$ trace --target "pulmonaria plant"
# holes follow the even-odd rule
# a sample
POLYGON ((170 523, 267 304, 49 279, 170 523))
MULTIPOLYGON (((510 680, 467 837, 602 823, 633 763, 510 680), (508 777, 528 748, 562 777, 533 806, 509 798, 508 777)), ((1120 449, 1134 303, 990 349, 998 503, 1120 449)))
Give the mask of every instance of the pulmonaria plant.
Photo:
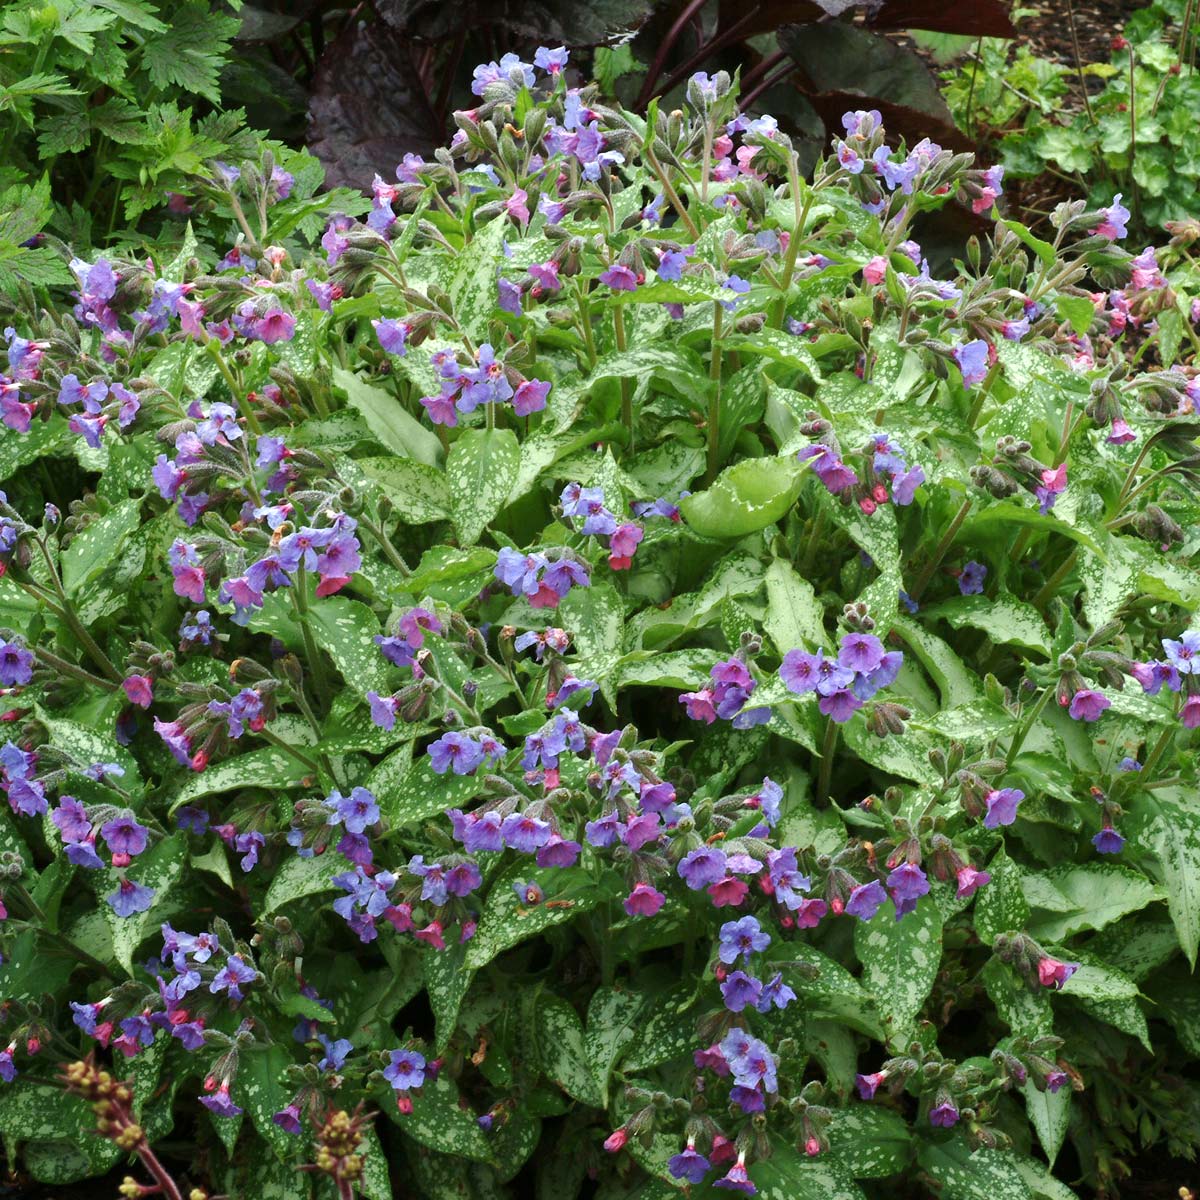
POLYGON ((1146 354, 1146 326, 1190 302, 1153 254, 1121 250, 1121 212, 1060 205, 1050 243, 1001 216, 1003 176, 929 142, 897 146, 875 112, 854 112, 809 181, 775 122, 742 114, 727 76, 693 78, 686 111, 630 115, 569 84, 562 50, 485 65, 451 146, 377 179, 366 220, 338 215, 311 246, 268 163, 214 164, 195 189, 213 205, 210 225, 168 262, 108 257, 70 264, 77 287, 51 304, 27 294, 6 335, 0 513, 0 776, 1 1130, 31 1173, 58 1182, 104 1171, 131 1149, 167 1195, 175 1173, 236 1195, 296 1187, 295 1166, 326 1176, 340 1196, 518 1191, 658 1195, 676 1187, 797 1196, 879 1196, 918 1174, 949 1194, 1066 1195, 1052 1167, 1069 1132, 1092 1183, 1107 1188, 1132 1135, 1193 1146, 1190 1084, 1158 1074, 1146 1047, 1195 1045, 1185 990, 1200 927, 1190 880, 1200 866, 1192 732, 1200 723, 1196 604, 1193 369, 1146 354), (955 203, 997 217, 992 238, 952 264, 926 257, 916 219, 955 203), (119 1109, 85 1157, 51 1151, 90 1132, 70 1097, 101 1086, 87 1055, 111 1058, 119 1109))

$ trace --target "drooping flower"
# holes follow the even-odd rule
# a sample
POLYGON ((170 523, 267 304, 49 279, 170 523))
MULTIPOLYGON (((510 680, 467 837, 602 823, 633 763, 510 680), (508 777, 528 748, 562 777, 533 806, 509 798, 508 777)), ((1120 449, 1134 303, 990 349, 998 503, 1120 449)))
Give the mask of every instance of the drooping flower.
POLYGON ((1018 805, 1026 798, 1022 790, 1013 788, 992 789, 985 797, 986 812, 983 823, 986 828, 993 829, 1003 825, 1011 825, 1016 819, 1018 805))

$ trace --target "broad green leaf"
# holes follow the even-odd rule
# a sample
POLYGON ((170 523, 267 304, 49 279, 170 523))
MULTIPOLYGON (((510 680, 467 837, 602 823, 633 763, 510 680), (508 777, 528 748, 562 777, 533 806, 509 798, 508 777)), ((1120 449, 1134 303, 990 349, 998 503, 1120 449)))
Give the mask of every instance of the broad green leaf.
POLYGON ((90 1105, 80 1097, 66 1095, 61 1088, 22 1075, 0 1090, 0 1132, 8 1146, 25 1143, 25 1159, 37 1178, 47 1183, 64 1184, 109 1170, 121 1156, 114 1144, 94 1136, 95 1118, 90 1105))
POLYGON ((702 536, 716 538, 736 538, 766 527, 784 516, 797 500, 804 475, 804 468, 792 455, 745 460, 721 472, 711 487, 686 497, 680 503, 680 509, 689 527, 702 536))
POLYGON ((803 339, 777 329, 764 328, 750 335, 732 335, 725 340, 726 345, 743 353, 761 355, 790 367, 802 370, 812 379, 819 381, 822 377, 820 368, 812 352, 803 339))
POLYGON ((445 475, 440 471, 414 458, 388 457, 381 456, 352 460, 380 489, 390 502, 401 519, 410 524, 423 524, 448 519, 450 515, 451 499, 445 475))
POLYGON ((600 987, 593 993, 589 1003, 584 1041, 586 1061, 601 1096, 601 1107, 607 1106, 611 1074, 624 1049, 638 1036, 648 997, 620 987, 600 987))
MULTIPOLYGON (((1055 249, 1052 245, 1037 237, 1024 225, 1018 221, 1001 218, 1000 223, 1012 232, 1027 246, 1033 251, 1044 266, 1048 268, 1054 268, 1057 261, 1055 249)), ((1086 324, 1083 329, 1077 329, 1076 332, 1081 334, 1087 331, 1088 326, 1086 324)))
POLYGON ((584 868, 531 868, 527 862, 517 862, 491 881, 475 935, 468 944, 466 967, 473 969, 483 967, 499 954, 549 927, 570 921, 621 894, 621 883, 615 876, 605 875, 598 884, 584 868), (512 886, 519 882, 535 882, 543 889, 544 901, 527 908, 512 886))
POLYGON ((589 1067, 583 1024, 575 1010, 567 1001, 549 991, 540 991, 536 1003, 536 1016, 532 1031, 541 1070, 570 1096, 589 1107, 600 1108, 603 1103, 600 1090, 589 1067))
POLYGON ((1052 1167, 1065 1138, 1070 1118, 1072 1089, 1067 1083, 1056 1092, 1038 1091, 1031 1078, 1023 1088, 1028 1116, 1035 1129, 1040 1143, 1052 1167))
POLYGON ((387 691, 388 671, 384 660, 373 640, 376 634, 382 633, 378 617, 364 604, 341 595, 310 600, 309 616, 317 644, 327 651, 347 685, 363 696, 369 690, 387 691))
POLYGON ((274 1123, 272 1116, 291 1102, 295 1089, 285 1081, 284 1072, 293 1060, 291 1053, 280 1043, 253 1045, 239 1055, 237 1079, 233 1091, 234 1100, 244 1108, 256 1131, 282 1162, 294 1157, 299 1141, 274 1123))
POLYGON ((856 504, 844 506, 822 486, 818 486, 815 495, 825 515, 845 531, 869 559, 871 565, 878 573, 876 578, 864 588, 858 599, 868 604, 875 624, 874 634, 885 639, 895 617, 902 584, 897 520, 893 505, 883 505, 868 517, 856 504))
POLYGON ((870 922, 855 922, 855 950, 863 966, 863 985, 875 996, 889 1041, 896 1044, 908 1035, 929 994, 941 960, 942 919, 935 904, 927 895, 919 901, 916 910, 897 921, 891 904, 885 904, 870 922))
POLYGON ((399 1113, 390 1089, 381 1098, 381 1106, 405 1134, 423 1145, 442 1153, 486 1163, 491 1160, 491 1147, 469 1107, 460 1106, 460 1095, 457 1087, 443 1072, 436 1081, 427 1079, 420 1092, 412 1096, 413 1110, 410 1114, 399 1113))
POLYGON ((111 931, 114 954, 118 962, 129 975, 133 973, 132 959, 135 951, 151 930, 157 931, 163 910, 171 903, 171 890, 181 874, 187 850, 185 837, 175 833, 149 849, 132 862, 126 873, 110 870, 94 873, 97 898, 111 931), (105 898, 117 891, 120 877, 123 873, 139 885, 153 889, 154 897, 148 910, 122 919, 105 898))
POLYGON ((1153 816, 1139 835, 1139 842, 1149 848, 1157 857, 1165 887, 1167 906, 1176 930, 1180 944, 1191 966, 1195 968, 1200 937, 1200 815, 1195 810, 1194 801, 1179 790, 1164 789, 1156 793, 1153 816))
POLYGON ((864 1193, 855 1182, 851 1170, 831 1154, 809 1158, 790 1145, 778 1145, 769 1159, 751 1164, 750 1173, 762 1200, 865 1200, 864 1193))
POLYGON ((1012 1160, 1019 1173, 1030 1189, 1032 1195, 1040 1200, 1077 1200, 1076 1193, 1051 1175, 1045 1164, 1020 1154, 1012 1154, 1012 1160))
POLYGON ((466 947, 460 943, 441 951, 433 950, 422 955, 425 987, 434 1013, 436 1026, 435 1052, 439 1055, 444 1053, 455 1031, 460 1008, 475 973, 464 966, 466 947))
POLYGON ((40 724, 44 726, 55 749, 69 756, 82 767, 99 762, 116 762, 126 773, 119 781, 124 790, 134 796, 139 795, 142 787, 136 761, 126 748, 118 744, 108 732, 102 732, 70 719, 53 716, 38 705, 34 710, 40 724))
POLYGON ((332 372, 334 385, 345 393, 348 403, 361 415, 370 431, 380 443, 401 457, 412 458, 431 466, 436 466, 441 457, 441 445, 436 435, 423 425, 405 409, 400 400, 390 392, 372 385, 351 371, 335 366, 332 372))
POLYGON ((911 617, 897 615, 892 626, 922 663, 938 687, 945 708, 953 708, 970 703, 980 695, 981 685, 976 675, 967 668, 946 642, 926 630, 911 617))
POLYGON ((1096 315, 1095 306, 1088 297, 1080 297, 1060 295, 1055 301, 1055 308, 1061 318, 1069 323, 1074 333, 1081 336, 1087 333, 1096 315))
POLYGON ((691 1053, 697 1046, 695 1002, 695 989, 691 983, 681 983, 656 999, 634 1042, 625 1054, 622 1065, 624 1070, 641 1072, 691 1053))
POLYGON ((1047 990, 1030 984, 1011 967, 993 957, 985 965, 981 973, 985 988, 1000 1017, 1009 1027, 1014 1034, 1034 1038, 1053 1033, 1053 1015, 1047 990))
MULTIPOLYGON (((402 774, 389 768, 392 759, 385 760, 368 778, 365 784, 376 796, 382 815, 393 829, 411 825, 452 808, 460 807, 480 792, 482 782, 474 775, 457 775, 450 771, 440 775, 433 771, 428 755, 423 753, 415 762, 410 762, 402 774)), ((406 748, 393 755, 397 768, 404 765, 404 756, 412 753, 406 748)))
POLYGON ((913 1137, 906 1122, 897 1113, 885 1108, 854 1103, 849 1108, 834 1110, 834 1118, 827 1131, 831 1154, 839 1160, 855 1178, 883 1178, 900 1173, 907 1167, 913 1152, 913 1137))
POLYGON ((712 667, 713 657, 711 652, 702 650, 655 651, 639 651, 625 655, 619 659, 613 671, 614 687, 637 686, 675 687, 681 690, 690 690, 702 686, 712 667))
POLYGON ((1048 897, 1054 903, 1047 915, 1035 914, 1030 923, 1030 932, 1040 940, 1060 941, 1084 930, 1099 930, 1128 914, 1164 897, 1164 892, 1138 872, 1115 864, 1092 863, 1054 868, 1041 874, 1040 884, 1027 874, 1022 881, 1025 897, 1034 909, 1048 908, 1047 884, 1063 899, 1048 897))
POLYGON ((230 790, 254 787, 273 789, 296 787, 309 774, 308 769, 293 757, 273 747, 266 747, 219 762, 190 777, 186 783, 172 793, 171 811, 202 797, 230 790))
POLYGON ((767 607, 762 626, 771 637, 781 656, 791 649, 807 646, 817 647, 825 643, 826 637, 823 621, 823 610, 811 583, 801 577, 789 562, 777 558, 768 567, 765 574, 767 607))
POLYGON ((506 429, 468 429, 462 433, 451 449, 446 464, 446 480, 455 527, 463 545, 473 545, 506 502, 516 480, 521 454, 515 433, 506 429))
POLYGON ((90 522, 72 538, 69 545, 62 555, 60 566, 64 588, 70 596, 75 597, 85 585, 97 576, 116 559, 125 541, 137 527, 139 520, 139 502, 127 499, 96 520, 90 522))
POLYGON ((285 905, 315 894, 339 890, 333 882, 334 877, 343 873, 355 874, 353 864, 334 849, 327 849, 323 854, 306 857, 297 856, 285 859, 276 870, 263 903, 263 912, 275 913, 285 905))
POLYGON ((1030 915, 1030 908, 1021 887, 1022 879, 1019 869, 1001 848, 986 867, 991 879, 976 895, 974 913, 975 927, 981 941, 989 946, 1003 933, 1023 930, 1030 915))
MULTIPOLYGON (((557 609, 562 627, 571 633, 577 655, 573 672, 583 678, 590 678, 611 687, 611 677, 622 655, 625 615, 621 599, 613 585, 606 582, 598 582, 587 588, 573 587, 557 609)), ((606 693, 612 704, 612 691, 606 693)))
POLYGON ((56 412, 48 421, 34 423, 27 434, 19 434, 5 426, 0 431, 0 483, 7 483, 21 470, 42 456, 52 454, 72 438, 65 419, 56 412))
POLYGON ((486 340, 487 323, 498 303, 499 264, 504 261, 502 247, 508 228, 507 221, 496 217, 474 233, 472 240, 459 251, 454 260, 455 270, 448 289, 455 316, 460 327, 479 344, 486 340))
POLYGON ((696 352, 681 345, 657 344, 610 355, 598 363, 590 378, 591 383, 604 379, 628 380, 637 383, 649 379, 674 390, 701 408, 706 405, 711 386, 704 362, 696 352))
POLYGON ((1020 1173, 1007 1154, 987 1149, 972 1151, 960 1135, 943 1142, 927 1142, 920 1151, 918 1161, 939 1186, 939 1195, 948 1200, 1018 1200, 1031 1200, 1029 1189, 1020 1173))
POLYGON ((1002 594, 994 598, 980 595, 954 597, 922 610, 924 616, 944 618, 955 630, 968 626, 982 630, 996 644, 1016 645, 1048 656, 1050 652, 1050 633, 1042 617, 1032 605, 1006 594, 1002 594))

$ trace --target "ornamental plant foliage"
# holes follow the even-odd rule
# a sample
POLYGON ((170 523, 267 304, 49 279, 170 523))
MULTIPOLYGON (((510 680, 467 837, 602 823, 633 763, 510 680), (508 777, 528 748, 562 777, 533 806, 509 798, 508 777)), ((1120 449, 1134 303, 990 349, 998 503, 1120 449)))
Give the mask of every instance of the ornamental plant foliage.
POLYGON ((693 78, 686 112, 627 114, 565 86, 560 51, 480 69, 480 102, 431 162, 408 156, 362 220, 336 217, 310 246, 263 163, 225 164, 193 184, 221 258, 189 239, 174 256, 72 260, 73 296, 23 295, 5 336, 0 681, 3 685, 0 1133, 20 1170, 55 1183, 127 1168, 127 1194, 305 1196, 670 1197, 677 1189, 846 1200, 933 1189, 953 1200, 1115 1194, 1126 1158, 1148 1145, 1186 1156, 1195 1150, 1200 834, 1192 731, 1200 722, 1194 408, 1200 384, 1160 352, 1167 315, 1187 311, 1170 256, 1122 249, 1123 209, 1061 205, 1050 243, 994 213, 1001 177, 931 143, 896 147, 872 112, 854 112, 810 183, 772 119, 740 117, 728 76, 693 78), (914 227, 954 202, 997 217, 990 243, 937 270, 924 260, 914 227))

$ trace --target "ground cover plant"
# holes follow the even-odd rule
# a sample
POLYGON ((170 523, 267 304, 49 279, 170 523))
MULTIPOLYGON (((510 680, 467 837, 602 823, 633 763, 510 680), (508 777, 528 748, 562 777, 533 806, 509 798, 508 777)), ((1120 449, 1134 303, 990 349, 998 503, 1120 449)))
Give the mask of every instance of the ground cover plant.
POLYGON ((191 237, 173 255, 73 258, 70 299, 20 283, 9 322, 0 447, 0 684, 4 689, 0 824, 0 1132, 14 1167, 49 1183, 128 1171, 122 1195, 670 1197, 738 1192, 777 1198, 1112 1196, 1141 1148, 1190 1159, 1195 1153, 1200 837, 1193 730, 1200 724, 1195 409, 1185 257, 1124 250, 1124 209, 1064 203, 1047 241, 996 212, 1003 174, 926 141, 897 146, 872 111, 854 111, 810 180, 772 119, 741 117, 728 75, 693 77, 684 110, 631 115, 564 83, 564 51, 480 66, 479 99, 448 148, 378 179, 366 219, 338 215, 311 245, 270 160, 215 164, 190 190, 216 254, 191 237), (915 238, 922 217, 954 204, 995 220, 988 241, 934 272, 915 238))

